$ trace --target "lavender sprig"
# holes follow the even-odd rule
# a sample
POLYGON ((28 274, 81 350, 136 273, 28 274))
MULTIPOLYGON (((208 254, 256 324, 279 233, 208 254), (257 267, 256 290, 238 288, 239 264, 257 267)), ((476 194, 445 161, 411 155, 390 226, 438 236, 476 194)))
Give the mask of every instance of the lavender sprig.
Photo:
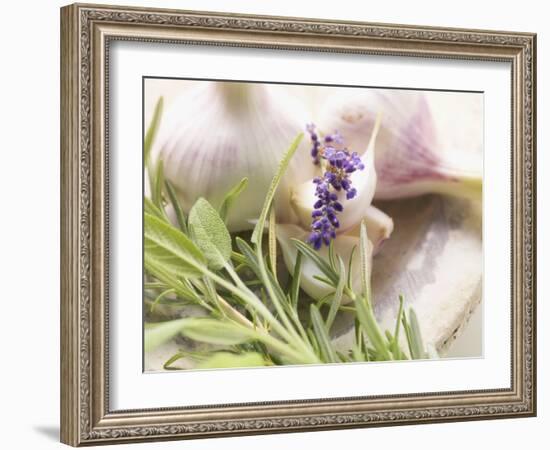
POLYGON ((336 238, 336 231, 340 225, 337 216, 344 208, 336 192, 344 190, 346 199, 351 201, 357 194, 357 190, 353 187, 350 175, 358 170, 363 170, 365 166, 356 152, 351 152, 345 147, 343 138, 337 130, 332 134, 325 135, 321 141, 314 124, 309 124, 305 127, 309 133, 312 144, 311 153, 315 165, 321 164, 324 170, 323 175, 312 180, 316 185, 315 193, 317 200, 313 206, 311 232, 308 241, 317 251, 324 244, 328 246, 331 240, 336 238))

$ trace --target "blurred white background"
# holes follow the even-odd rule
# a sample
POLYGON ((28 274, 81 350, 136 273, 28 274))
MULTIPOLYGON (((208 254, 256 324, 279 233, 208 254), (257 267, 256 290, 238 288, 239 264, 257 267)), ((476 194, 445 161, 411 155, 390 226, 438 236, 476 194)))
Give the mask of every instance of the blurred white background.
MULTIPOLYGON (((1 341, 2 345, 0 398, 2 421, 2 447, 9 449, 39 449, 62 448, 58 441, 59 393, 59 90, 59 8, 64 1, 30 1, 23 3, 8 2, 3 8, 2 43, 2 69, 0 73, 3 173, 0 179, 3 203, 1 230, 3 276, 1 341)), ((150 6, 366 21, 512 30, 538 32, 539 78, 538 95, 539 150, 538 167, 540 200, 550 188, 550 180, 544 176, 545 167, 550 167, 549 153, 543 150, 550 145, 544 125, 550 120, 550 101, 547 80, 550 76, 548 17, 544 2, 529 0, 521 2, 499 1, 483 2, 468 0, 453 3, 432 1, 359 2, 350 0, 312 2, 235 0, 201 0, 121 1, 114 2, 146 7, 150 6)), ((550 314, 546 301, 549 285, 544 281, 549 262, 543 256, 548 249, 548 235, 543 232, 538 239, 539 307, 539 417, 535 418, 354 430, 165 443, 141 444, 140 449, 166 448, 209 449, 334 448, 345 444, 347 448, 392 448, 455 449, 492 447, 505 449, 542 448, 550 426, 548 380, 548 359, 545 354, 550 335, 544 321, 550 314)), ((541 207, 538 218, 538 230, 550 229, 550 215, 541 207)))

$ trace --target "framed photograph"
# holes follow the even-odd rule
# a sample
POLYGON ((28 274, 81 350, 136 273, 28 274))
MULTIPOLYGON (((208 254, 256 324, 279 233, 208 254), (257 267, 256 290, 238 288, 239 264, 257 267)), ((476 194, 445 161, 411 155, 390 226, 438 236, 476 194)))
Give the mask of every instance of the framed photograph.
POLYGON ((535 260, 536 35, 529 33, 457 29, 74 4, 61 9, 61 236, 61 441, 72 446, 530 416, 536 415, 535 260))

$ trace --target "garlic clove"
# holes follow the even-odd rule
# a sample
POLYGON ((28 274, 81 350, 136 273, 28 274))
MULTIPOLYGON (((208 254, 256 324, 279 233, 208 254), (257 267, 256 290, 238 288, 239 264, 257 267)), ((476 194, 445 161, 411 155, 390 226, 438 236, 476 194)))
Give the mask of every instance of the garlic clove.
POLYGON ((426 95, 418 91, 380 90, 371 89, 330 96, 324 104, 318 126, 323 129, 338 129, 350 146, 356 145, 366 133, 373 129, 376 115, 381 113, 383 117, 381 129, 378 136, 375 163, 378 180, 374 199, 390 199, 415 196, 430 193, 440 193, 468 197, 480 196, 481 190, 481 172, 462 168, 471 164, 458 164, 456 154, 453 159, 444 157, 442 150, 443 146, 426 95))
MULTIPOLYGON (((345 235, 338 235, 334 242, 334 252, 341 257, 345 265, 347 271, 350 257, 353 251, 352 270, 352 287, 355 292, 359 292, 361 288, 361 267, 359 251, 359 236, 345 235)), ((294 238, 305 242, 309 233, 301 227, 290 224, 284 224, 282 225, 277 225, 276 232, 278 241, 281 247, 283 258, 289 273, 293 273, 298 252, 292 240, 294 238)), ((316 279, 315 276, 322 276, 323 274, 309 258, 302 258, 301 287, 309 296, 317 300, 321 299, 335 290, 326 284, 316 279)), ((320 257, 328 261, 328 247, 325 246, 318 251, 320 257)), ((342 302, 345 304, 352 300, 344 296, 342 302)), ((372 259, 372 244, 369 248, 369 253, 368 257, 372 259)))
MULTIPOLYGON (((375 147, 380 121, 378 121, 371 133, 364 135, 361 143, 356 142, 356 146, 349 145, 349 149, 360 148, 365 148, 365 136, 371 136, 366 149, 360 157, 366 169, 358 170, 350 175, 351 186, 357 190, 357 195, 351 199, 347 199, 345 191, 336 192, 340 203, 344 206, 342 212, 338 213, 339 228, 337 232, 342 233, 360 223, 373 199, 377 182, 377 176, 374 163, 375 153, 375 147)), ((317 198, 315 192, 316 186, 312 179, 295 187, 292 191, 290 201, 300 225, 305 228, 310 228, 312 221, 312 214, 317 198)), ((346 136, 342 133, 347 144, 346 136)))
MULTIPOLYGON (((161 157, 164 162, 165 177, 176 187, 183 208, 188 211, 197 199, 203 195, 214 207, 219 207, 227 191, 244 177, 248 177, 249 183, 247 189, 241 193, 239 200, 229 213, 227 226, 231 232, 251 229, 250 221, 259 216, 270 182, 284 153, 297 134, 303 131, 308 115, 302 104, 285 90, 285 86, 231 82, 194 82, 178 97, 163 117, 152 154, 153 158, 161 157)), ((312 178, 315 168, 311 163, 306 143, 302 143, 279 186, 275 202, 278 218, 285 221, 293 219, 291 210, 288 206, 291 185, 312 178)))
POLYGON ((394 228, 394 224, 392 218, 382 211, 371 204, 365 212, 362 220, 356 225, 345 233, 348 236, 353 236, 359 238, 360 234, 360 226, 362 221, 365 222, 369 239, 373 245, 373 254, 377 254, 386 240, 391 236, 394 228))

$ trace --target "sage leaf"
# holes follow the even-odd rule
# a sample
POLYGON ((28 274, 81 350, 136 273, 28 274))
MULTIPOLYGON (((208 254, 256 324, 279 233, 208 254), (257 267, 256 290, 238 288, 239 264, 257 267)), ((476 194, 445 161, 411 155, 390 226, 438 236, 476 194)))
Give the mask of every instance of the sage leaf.
POLYGON ((190 319, 185 318, 154 324, 148 324, 144 331, 144 348, 145 352, 148 352, 167 342, 180 333, 190 319))
POLYGON ((206 261, 203 255, 197 246, 184 234, 180 230, 158 218, 145 212, 144 217, 144 260, 146 265, 162 268, 164 272, 180 277, 197 277, 202 275, 206 261))
POLYGON ((144 196, 143 199, 143 203, 144 213, 146 213, 157 217, 163 220, 165 220, 165 216, 161 209, 153 203, 153 201, 149 198, 144 196))
POLYGON ((199 363, 196 367, 198 369, 232 368, 266 366, 267 362, 262 355, 256 352, 248 352, 240 354, 236 354, 228 352, 216 352, 214 355, 199 363))
POLYGON ((208 266, 214 269, 219 269, 223 268, 231 256, 232 249, 230 234, 216 209, 204 198, 199 198, 191 209, 188 220, 190 230, 196 244, 202 251, 208 262, 208 266))
POLYGON ((225 320, 220 320, 208 318, 190 318, 182 330, 182 334, 194 340, 210 344, 223 345, 227 346, 240 344, 252 340, 255 336, 255 331, 241 325, 225 320))

